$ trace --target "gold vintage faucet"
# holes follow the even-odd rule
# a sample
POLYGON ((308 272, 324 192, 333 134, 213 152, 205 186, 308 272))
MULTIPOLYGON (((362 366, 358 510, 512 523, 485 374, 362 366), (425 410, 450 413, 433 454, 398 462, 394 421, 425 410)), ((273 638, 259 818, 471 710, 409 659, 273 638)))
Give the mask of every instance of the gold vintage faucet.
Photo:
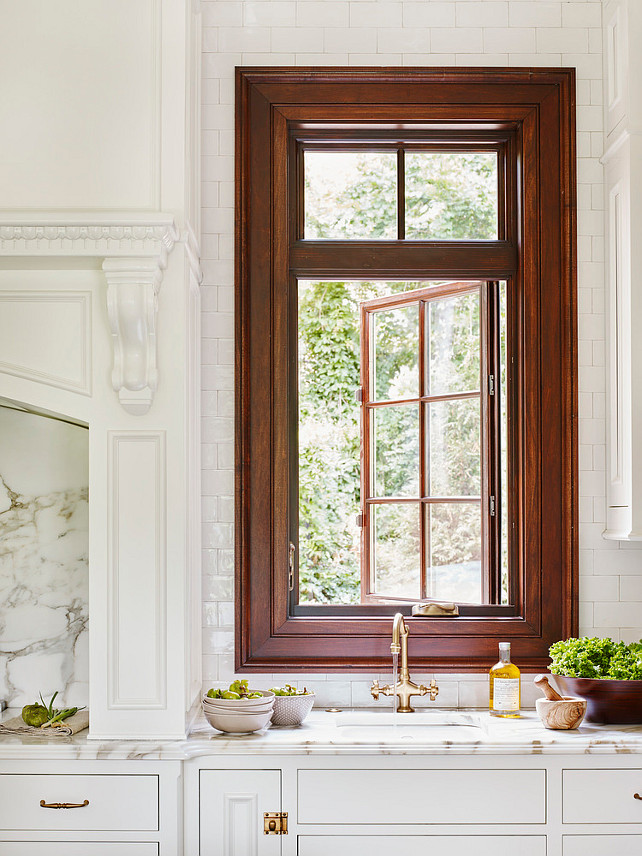
POLYGON ((413 695, 421 695, 430 694, 431 701, 435 700, 439 691, 434 678, 432 679, 429 687, 418 685, 411 680, 408 668, 408 638, 409 632, 401 613, 397 613, 394 618, 392 636, 392 642, 390 648, 392 654, 401 654, 401 662, 396 685, 379 686, 378 680, 374 681, 371 688, 371 693, 374 699, 378 699, 380 694, 388 696, 397 695, 399 702, 397 709, 398 713, 411 713, 415 711, 410 705, 410 700, 413 695))

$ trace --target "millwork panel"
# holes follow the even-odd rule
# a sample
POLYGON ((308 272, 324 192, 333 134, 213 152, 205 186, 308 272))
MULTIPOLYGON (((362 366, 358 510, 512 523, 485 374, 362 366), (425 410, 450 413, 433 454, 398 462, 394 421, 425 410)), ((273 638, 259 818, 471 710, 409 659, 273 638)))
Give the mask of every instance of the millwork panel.
POLYGON ((298 824, 489 824, 506 822, 506 806, 510 805, 510 822, 516 824, 546 823, 546 772, 541 770, 300 770, 298 774, 298 824))
POLYGON ((567 770, 563 771, 563 822, 587 824, 604 823, 633 823, 642 824, 642 775, 642 769, 620 770, 567 770))
POLYGON ((353 856, 357 853, 366 853, 370 856, 388 856, 396 852, 401 852, 406 856, 472 856, 513 856, 517 853, 521 856, 546 856, 546 836, 403 836, 347 836, 300 836, 298 840, 298 856, 353 856))

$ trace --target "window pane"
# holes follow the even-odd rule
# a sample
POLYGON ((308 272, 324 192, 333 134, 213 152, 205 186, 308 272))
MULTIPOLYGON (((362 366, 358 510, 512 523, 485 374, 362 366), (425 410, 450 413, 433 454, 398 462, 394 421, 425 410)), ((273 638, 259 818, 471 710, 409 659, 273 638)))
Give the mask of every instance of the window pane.
POLYGON ((433 402, 423 405, 426 409, 426 460, 428 495, 455 497, 480 495, 481 487, 480 458, 480 400, 476 397, 469 399, 433 402))
POLYGON ((414 503, 388 504, 371 506, 372 523, 373 585, 376 594, 400 598, 421 598, 420 592, 419 505, 414 503))
POLYGON ((442 395, 460 392, 480 390, 480 296, 478 291, 429 301, 426 308, 426 388, 426 395, 442 395))
POLYGON ((304 155, 305 189, 304 193, 305 215, 304 238, 311 239, 395 239, 397 235, 397 157, 395 152, 316 152, 306 151, 304 155))
POLYGON ((479 503, 428 504, 426 511, 429 519, 426 536, 426 576, 427 596, 448 601, 475 603, 482 603, 481 536, 481 508, 479 503))
POLYGON ((379 407, 371 409, 371 415, 373 442, 373 495, 377 497, 419 497, 419 404, 379 407))
POLYGON ((499 500, 501 519, 501 603, 506 604, 510 603, 509 591, 509 552, 508 545, 509 535, 508 512, 508 427, 507 392, 507 291, 505 282, 500 282, 499 287, 499 328, 500 350, 500 379, 499 388, 501 415, 500 421, 501 459, 501 470, 500 475, 501 487, 499 500))
POLYGON ((372 368, 370 400, 391 400, 409 398, 417 398, 419 394, 418 345, 419 338, 418 303, 396 309, 375 311, 371 316, 371 362, 372 368))
POLYGON ((496 153, 418 152, 406 151, 405 160, 406 238, 424 240, 462 240, 466 239, 495 240, 498 236, 498 178, 496 153))
POLYGON ((299 481, 299 599, 301 603, 359 603, 361 599, 360 548, 361 531, 356 524, 356 516, 360 509, 360 410, 353 392, 360 385, 359 323, 358 299, 351 293, 350 283, 336 282, 300 281, 298 285, 299 381, 298 463, 299 481))

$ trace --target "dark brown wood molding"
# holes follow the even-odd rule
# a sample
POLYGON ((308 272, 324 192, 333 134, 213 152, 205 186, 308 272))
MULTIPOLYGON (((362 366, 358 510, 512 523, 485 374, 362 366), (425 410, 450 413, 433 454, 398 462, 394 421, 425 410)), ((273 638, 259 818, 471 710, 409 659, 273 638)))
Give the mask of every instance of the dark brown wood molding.
MULTIPOLYGON (((517 614, 465 616, 455 619, 409 619, 411 664, 429 671, 483 671, 496 661, 498 640, 512 641, 514 658, 524 670, 546 668, 550 643, 578 632, 576 234, 575 179, 575 77, 573 69, 376 68, 240 68, 236 78, 236 353, 235 512, 236 566, 236 670, 262 672, 380 670, 390 668, 391 617, 378 616, 292 615, 288 598, 289 488, 291 418, 288 399, 293 366, 290 360, 293 276, 320 276, 329 269, 329 253, 336 253, 329 242, 296 242, 289 203, 294 193, 289 177, 291 135, 344 122, 363 128, 369 123, 395 128, 406 122, 411 129, 467 127, 484 133, 493 129, 514 141, 515 187, 506 191, 518 208, 511 213, 509 233, 502 242, 481 242, 473 255, 458 243, 417 244, 417 258, 426 258, 424 275, 439 275, 439 271, 497 279, 511 276, 516 295, 516 370, 519 376, 511 499, 520 519, 513 554, 517 614)), ((344 256, 345 276, 404 276, 404 269, 395 259, 395 242, 356 242, 344 256)))

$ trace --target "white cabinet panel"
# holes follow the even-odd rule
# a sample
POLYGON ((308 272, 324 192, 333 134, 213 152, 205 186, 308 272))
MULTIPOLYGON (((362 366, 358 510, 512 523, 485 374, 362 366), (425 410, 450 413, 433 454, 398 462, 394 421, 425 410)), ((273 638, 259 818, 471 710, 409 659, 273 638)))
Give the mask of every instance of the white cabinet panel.
MULTIPOLYGON (((298 842, 298 856, 354 856, 360 852, 369 856, 389 856, 394 853, 402 853, 406 856, 473 856, 524 856, 546 856, 546 836, 380 836, 347 836, 300 836, 298 842)), ((574 850, 570 856, 577 856, 574 850)), ((581 856, 590 856, 585 853, 581 856)))
POLYGON ((605 856, 605 854, 612 854, 612 856, 639 856, 642 852, 642 835, 580 835, 576 836, 563 836, 563 856, 605 856))
POLYGON ((0 776, 0 800, 4 829, 26 830, 91 831, 158 830, 158 777, 154 775, 49 775, 5 774, 0 776), (45 808, 40 805, 41 799, 48 803, 82 803, 88 799, 89 804, 80 808, 60 809, 45 808))
POLYGON ((642 800, 635 798, 634 794, 642 795, 642 769, 618 770, 564 770, 563 775, 563 822, 588 824, 603 823, 642 823, 642 800))
POLYGON ((159 856, 158 843, 151 842, 32 842, 0 842, 0 856, 159 856))
POLYGON ((457 824, 480 824, 505 823, 507 819, 506 806, 510 806, 510 821, 515 824, 544 823, 546 818, 546 774, 543 770, 298 770, 298 823, 303 824, 457 824))
POLYGON ((246 770, 201 770, 200 778, 200 856, 278 856, 281 852, 281 835, 264 835, 263 812, 281 812, 281 773, 277 770, 260 771, 246 770))

